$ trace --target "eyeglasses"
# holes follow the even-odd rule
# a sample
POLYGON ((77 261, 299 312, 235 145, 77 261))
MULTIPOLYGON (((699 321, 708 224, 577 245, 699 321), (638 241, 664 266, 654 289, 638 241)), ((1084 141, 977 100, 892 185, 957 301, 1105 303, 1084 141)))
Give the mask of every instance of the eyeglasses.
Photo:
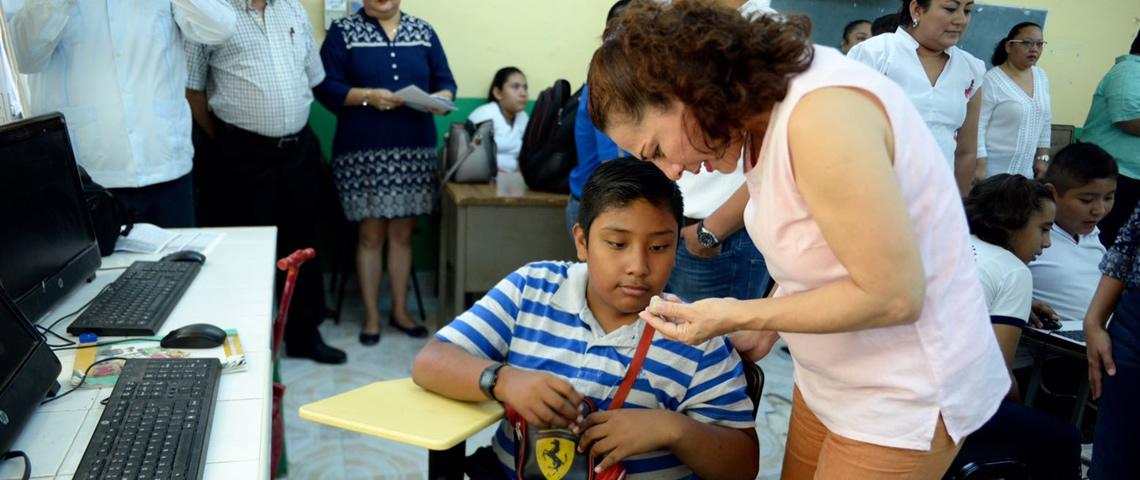
POLYGON ((1035 47, 1038 49, 1041 49, 1048 43, 1044 41, 1022 40, 1009 40, 1009 43, 1014 44, 1019 44, 1026 48, 1035 47))

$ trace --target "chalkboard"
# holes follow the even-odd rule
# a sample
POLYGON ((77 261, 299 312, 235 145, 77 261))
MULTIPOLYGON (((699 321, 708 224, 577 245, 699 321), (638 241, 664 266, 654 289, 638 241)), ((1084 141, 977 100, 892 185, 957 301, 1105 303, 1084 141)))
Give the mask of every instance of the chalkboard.
MULTIPOLYGON (((819 44, 839 47, 844 26, 850 21, 857 19, 871 20, 888 13, 897 13, 901 3, 896 0, 773 0, 771 6, 781 13, 801 13, 811 17, 813 25, 813 41, 819 44)), ((1033 9, 982 4, 976 4, 972 13, 971 21, 964 37, 957 45, 990 65, 989 60, 997 42, 1004 38, 1012 26, 1024 21, 1031 21, 1044 26, 1047 12, 1043 9, 1033 9)))

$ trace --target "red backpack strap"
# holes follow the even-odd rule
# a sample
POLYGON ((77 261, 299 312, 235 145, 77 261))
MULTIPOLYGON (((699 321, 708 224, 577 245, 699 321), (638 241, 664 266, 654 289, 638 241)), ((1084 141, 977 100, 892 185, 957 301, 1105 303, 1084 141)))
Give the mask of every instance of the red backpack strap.
POLYGON ((610 405, 609 410, 620 409, 632 388, 641 369, 656 330, 648 323, 646 323, 639 343, 635 354, 620 385, 618 391, 610 405))

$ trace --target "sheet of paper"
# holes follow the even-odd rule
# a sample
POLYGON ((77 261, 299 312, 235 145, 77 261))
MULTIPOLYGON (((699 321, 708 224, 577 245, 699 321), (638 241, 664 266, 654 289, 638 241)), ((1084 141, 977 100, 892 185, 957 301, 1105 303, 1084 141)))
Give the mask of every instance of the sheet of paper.
POLYGON ((160 251, 163 255, 177 251, 188 250, 196 251, 205 254, 214 248, 221 240, 225 234, 212 232, 181 232, 160 251))
POLYGON ((414 85, 410 85, 393 93, 404 100, 406 106, 422 111, 429 111, 435 109, 450 112, 457 109, 451 101, 443 97, 433 96, 428 94, 418 87, 414 85))
POLYGON ((175 239, 178 235, 154 225, 146 223, 136 223, 126 237, 119 237, 116 242, 114 251, 155 254, 161 252, 171 241, 175 239))

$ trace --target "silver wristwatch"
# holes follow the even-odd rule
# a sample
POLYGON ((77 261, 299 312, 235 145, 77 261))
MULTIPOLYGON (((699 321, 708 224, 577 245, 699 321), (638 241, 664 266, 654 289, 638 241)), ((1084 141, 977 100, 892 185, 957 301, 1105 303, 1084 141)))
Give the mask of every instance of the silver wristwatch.
POLYGON ((696 227, 698 243, 704 248, 708 249, 715 248, 721 245, 721 240, 710 230, 705 227, 704 222, 704 218, 698 222, 696 227))

